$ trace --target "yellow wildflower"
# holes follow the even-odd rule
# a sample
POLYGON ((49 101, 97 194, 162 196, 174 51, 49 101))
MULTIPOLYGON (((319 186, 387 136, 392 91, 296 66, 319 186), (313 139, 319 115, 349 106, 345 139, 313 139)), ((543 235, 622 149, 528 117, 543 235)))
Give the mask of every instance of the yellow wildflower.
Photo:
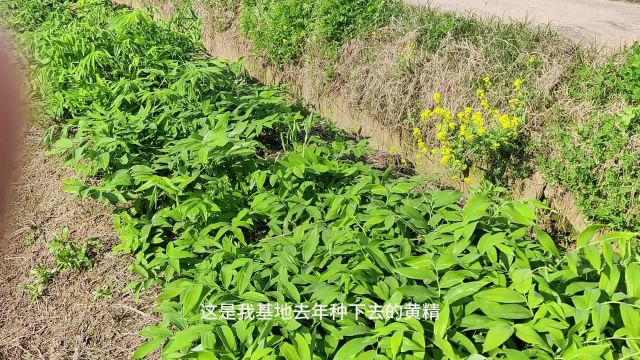
POLYGON ((463 179, 463 182, 467 184, 471 182, 471 178, 467 177, 463 179))
POLYGON ((519 90, 521 87, 523 83, 523 80, 519 78, 518 78, 516 79, 515 80, 513 86, 514 89, 519 90))
POLYGON ((413 128, 413 136, 415 137, 419 137, 421 134, 421 132, 419 128, 413 128))
POLYGON ((489 76, 485 75, 483 78, 483 81, 485 85, 485 88, 488 89, 492 86, 491 80, 489 76))
POLYGON ((422 112, 421 116, 421 120, 423 121, 427 121, 431 116, 431 110, 427 109, 426 109, 422 112))
POLYGON ((511 126, 511 122, 509 116, 506 114, 502 114, 498 119, 499 122, 502 127, 502 128, 507 129, 511 126))
POLYGON ((441 93, 437 92, 433 94, 433 98, 435 103, 440 103, 441 101, 441 97, 442 97, 441 93))
POLYGON ((479 126, 483 125, 484 121, 484 120, 483 116, 481 112, 474 112, 472 118, 473 123, 477 126, 479 126))

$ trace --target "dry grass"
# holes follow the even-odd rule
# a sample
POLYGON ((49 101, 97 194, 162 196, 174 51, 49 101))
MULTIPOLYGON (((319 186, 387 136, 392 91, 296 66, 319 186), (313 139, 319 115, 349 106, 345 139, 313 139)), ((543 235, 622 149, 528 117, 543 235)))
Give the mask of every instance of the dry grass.
POLYGON ((141 303, 136 303, 131 293, 121 291, 133 277, 127 266, 130 260, 127 256, 111 254, 110 249, 117 241, 113 228, 110 208, 92 201, 80 201, 62 191, 61 180, 74 175, 64 168, 59 160, 47 156, 40 142, 42 131, 38 126, 27 131, 24 147, 21 174, 15 185, 15 199, 7 239, 0 249, 0 272, 1 276, 0 299, 3 305, 0 309, 0 359, 127 359, 142 340, 137 334, 143 327, 158 321, 152 310, 154 291, 143 295, 141 303), (53 259, 46 245, 53 235, 68 226, 71 238, 80 239, 95 237, 104 245, 94 260, 94 267, 84 271, 69 271, 61 273, 52 280, 45 295, 36 302, 32 302, 21 287, 30 280, 29 271, 41 263, 53 267, 53 259), (108 285, 113 291, 112 299, 97 300, 94 291, 108 285), (24 240, 31 236, 36 240, 29 246, 24 240))
POLYGON ((422 127, 423 133, 435 135, 433 127, 422 126, 419 121, 419 115, 422 110, 433 106, 432 94, 440 91, 443 95, 443 100, 451 109, 460 109, 478 103, 475 93, 480 77, 487 75, 496 82, 495 90, 488 95, 504 104, 511 83, 515 78, 524 77, 528 84, 529 105, 528 110, 528 131, 538 133, 560 116, 567 117, 572 121, 579 121, 592 113, 593 105, 583 103, 571 97, 563 86, 573 75, 574 68, 582 62, 602 61, 599 50, 582 48, 547 28, 536 27, 531 24, 505 24, 496 19, 482 19, 482 27, 484 32, 476 36, 459 38, 445 37, 435 52, 419 45, 414 51, 409 50, 412 43, 420 43, 418 30, 430 9, 410 8, 407 15, 401 17, 374 35, 344 44, 337 70, 339 74, 336 85, 343 97, 354 106, 368 111, 377 119, 392 128, 399 128, 406 132, 416 125, 422 127), (507 40, 517 31, 529 31, 531 39, 526 48, 520 48, 507 40), (519 65, 526 64, 531 54, 539 61, 536 70, 528 76, 519 65), (408 61, 403 60, 406 53, 410 53, 408 61), (510 52, 511 56, 504 58, 505 52, 510 52))

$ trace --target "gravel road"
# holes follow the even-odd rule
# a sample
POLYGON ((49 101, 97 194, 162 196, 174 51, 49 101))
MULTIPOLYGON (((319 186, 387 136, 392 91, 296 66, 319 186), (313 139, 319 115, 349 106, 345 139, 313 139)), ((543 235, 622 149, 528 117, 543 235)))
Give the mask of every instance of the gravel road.
POLYGON ((428 4, 446 10, 450 10, 462 13, 469 12, 484 16, 494 15, 507 20, 511 19, 520 20, 527 19, 537 23, 544 24, 549 23, 561 32, 579 41, 586 43, 592 42, 611 47, 616 47, 640 40, 640 3, 604 0, 406 0, 411 4, 428 4))

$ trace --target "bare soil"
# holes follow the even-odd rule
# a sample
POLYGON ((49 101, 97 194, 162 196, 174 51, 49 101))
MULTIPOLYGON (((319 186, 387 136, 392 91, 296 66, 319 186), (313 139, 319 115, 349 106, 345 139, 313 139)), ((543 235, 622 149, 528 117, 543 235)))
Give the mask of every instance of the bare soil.
POLYGON ((0 359, 128 359, 143 339, 137 334, 143 327, 158 321, 151 309, 155 294, 148 292, 142 296, 140 303, 136 302, 132 293, 122 291, 127 282, 134 278, 127 266, 130 260, 127 256, 113 254, 110 250, 117 241, 111 217, 111 209, 93 201, 81 201, 62 190, 62 179, 73 177, 73 173, 64 167, 60 160, 47 155, 40 141, 43 131, 36 125, 28 130, 25 137, 21 173, 15 184, 13 210, 6 239, 0 242, 0 348, 0 359), (68 227, 72 239, 97 238, 103 246, 96 254, 93 267, 83 271, 68 271, 58 274, 49 285, 46 294, 34 303, 22 288, 30 279, 30 271, 41 263, 52 269, 55 261, 46 244, 55 233, 59 233, 64 227, 68 227), (108 286, 113 291, 112 299, 96 299, 95 290, 108 286), (33 238, 32 244, 28 244, 28 238, 33 238))
POLYGON ((592 42, 610 47, 616 47, 640 40, 640 3, 619 1, 601 0, 406 0, 410 4, 429 4, 438 8, 464 13, 469 12, 484 16, 497 16, 503 19, 524 20, 530 20, 538 24, 548 24, 566 35, 582 42, 588 43, 592 42))

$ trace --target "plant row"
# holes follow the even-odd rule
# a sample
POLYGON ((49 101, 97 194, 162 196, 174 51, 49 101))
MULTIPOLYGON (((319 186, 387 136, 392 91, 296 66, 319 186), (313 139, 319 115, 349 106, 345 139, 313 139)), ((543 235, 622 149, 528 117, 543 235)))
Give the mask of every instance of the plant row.
POLYGON ((561 253, 550 236, 536 225, 536 210, 544 204, 504 200, 491 191, 479 191, 465 200, 455 191, 423 191, 423 180, 392 176, 393 170, 377 171, 364 161, 371 150, 316 116, 305 112, 281 90, 252 83, 237 65, 204 56, 197 39, 198 28, 184 16, 168 22, 153 20, 147 13, 114 6, 108 1, 19 0, 6 3, 9 23, 25 44, 34 88, 42 97, 40 104, 51 126, 45 139, 52 152, 64 157, 82 180, 67 180, 67 191, 111 202, 121 243, 115 249, 132 255, 132 268, 140 277, 129 286, 137 292, 156 286, 161 287, 157 308, 163 321, 142 331, 147 340, 133 356, 140 359, 159 350, 164 358, 233 359, 456 359, 460 358, 567 359, 632 358, 640 353, 640 265, 632 249, 633 233, 600 233, 600 227, 591 227, 577 238, 576 250, 561 253), (345 304, 392 307, 435 303, 440 312, 436 318, 358 316, 352 310, 338 318, 229 319, 222 316, 222 305, 238 306, 345 304), (213 308, 213 321, 200 310, 213 308))

